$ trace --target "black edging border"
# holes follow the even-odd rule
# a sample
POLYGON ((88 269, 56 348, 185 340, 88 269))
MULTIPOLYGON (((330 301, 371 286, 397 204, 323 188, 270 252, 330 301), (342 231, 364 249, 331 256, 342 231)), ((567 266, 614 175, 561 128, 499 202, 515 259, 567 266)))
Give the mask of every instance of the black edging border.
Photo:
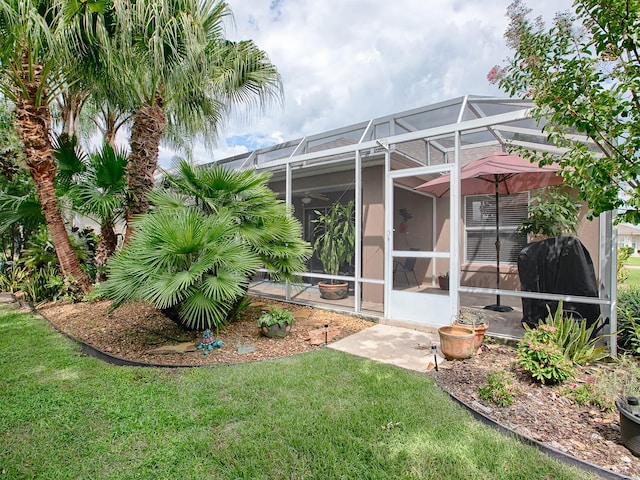
POLYGON ((499 423, 480 412, 450 392, 446 392, 450 398, 471 413, 475 419, 497 430, 504 435, 512 436, 523 443, 534 447, 549 456, 566 464, 580 469, 589 473, 593 473, 604 479, 611 480, 635 480, 631 477, 616 473, 589 462, 585 461, 556 449, 512 430, 499 423))
MULTIPOLYGON (((606 480, 634 480, 633 478, 625 475, 619 474, 560 451, 526 436, 516 432, 495 421, 474 408, 450 392, 446 392, 450 398, 469 412, 477 420, 495 429, 504 435, 513 437, 522 443, 532 446, 552 458, 566 464, 590 473, 593 473, 606 480)), ((47 323, 64 336, 80 344, 82 353, 112 365, 119 366, 124 366, 177 369, 182 368, 200 368, 204 365, 175 365, 147 363, 129 360, 112 355, 87 344, 55 327, 48 319, 34 308, 30 303, 22 302, 16 302, 22 307, 27 308, 36 315, 47 321, 47 323)))

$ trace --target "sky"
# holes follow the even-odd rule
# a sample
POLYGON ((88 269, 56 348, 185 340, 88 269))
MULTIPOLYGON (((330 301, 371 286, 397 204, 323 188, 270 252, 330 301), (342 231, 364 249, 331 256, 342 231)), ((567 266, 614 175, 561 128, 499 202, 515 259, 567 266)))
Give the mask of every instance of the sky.
MULTIPOLYGON (((502 65, 510 54, 502 37, 508 24, 506 13, 510 0, 227 0, 233 14, 233 21, 228 22, 226 34, 230 40, 252 39, 269 57, 279 70, 283 85, 283 101, 247 115, 232 114, 221 130, 216 149, 208 152, 199 144, 194 150, 194 161, 209 162, 244 152, 386 115, 466 95, 507 96, 485 78, 488 72, 496 63, 502 65)), ((528 3, 534 16, 541 15, 548 25, 556 12, 571 8, 570 0, 539 0, 528 3)), ((175 152, 161 147, 160 166, 169 167, 175 152)))

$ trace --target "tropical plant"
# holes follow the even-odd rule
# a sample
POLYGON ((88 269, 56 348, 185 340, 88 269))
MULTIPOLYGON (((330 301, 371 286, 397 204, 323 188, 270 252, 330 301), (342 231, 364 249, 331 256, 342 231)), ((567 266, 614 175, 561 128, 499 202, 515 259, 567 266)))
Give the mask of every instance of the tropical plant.
POLYGON ((550 187, 545 189, 540 193, 532 198, 529 207, 529 215, 516 230, 517 233, 527 235, 543 235, 547 237, 554 237, 564 235, 575 235, 576 231, 578 215, 580 211, 580 204, 575 201, 570 194, 563 190, 556 188, 550 187))
POLYGON ((198 169, 183 161, 176 176, 167 176, 167 181, 176 191, 161 190, 152 195, 154 210, 137 220, 135 236, 108 264, 109 279, 99 287, 106 297, 114 300, 114 306, 132 299, 149 301, 177 322, 194 329, 219 328, 230 320, 237 304, 241 303, 251 278, 260 266, 267 265, 275 278, 296 279, 295 274, 301 270, 309 253, 308 243, 301 241, 301 225, 287 211, 286 207, 266 185, 270 174, 247 171, 231 171, 218 166, 198 169))
MULTIPOLYGON (((81 12, 74 14, 64 10, 63 4, 45 0, 34 2, 27 0, 11 0, 3 3, 0 12, 0 90, 15 106, 16 124, 24 152, 24 161, 35 183, 40 204, 54 243, 60 266, 65 276, 71 277, 81 291, 86 292, 91 289, 91 281, 81 268, 80 263, 75 256, 68 236, 55 193, 54 182, 57 167, 49 138, 51 118, 49 106, 60 93, 68 72, 61 68, 76 52, 71 51, 77 21, 83 16, 81 12)), ((101 2, 93 2, 78 7, 86 12, 98 8, 101 2)))
MULTIPOLYGON (((544 130, 549 140, 564 151, 561 155, 542 154, 542 164, 557 160, 561 164, 564 182, 578 190, 580 199, 586 201, 595 216, 607 211, 618 211, 618 220, 636 224, 640 223, 640 197, 639 168, 640 137, 636 133, 640 125, 638 70, 640 66, 640 48, 637 27, 640 14, 640 3, 621 0, 578 0, 573 4, 575 11, 557 14, 551 27, 547 29, 541 20, 528 18, 530 11, 520 0, 515 0, 506 10, 511 22, 505 34, 507 44, 514 52, 506 68, 494 67, 488 75, 489 80, 498 84, 510 95, 533 100, 536 106, 532 112, 534 118, 544 123, 544 130)), ((522 155, 529 157, 536 156, 535 152, 519 150, 522 155)))
POLYGON ((288 325, 293 325, 295 321, 295 318, 289 310, 273 306, 270 306, 267 311, 263 312, 257 321, 258 327, 270 327, 277 324, 280 328, 284 328, 288 325))
MULTIPOLYGON (((114 2, 114 13, 119 25, 118 55, 113 58, 112 74, 117 80, 126 108, 133 112, 130 142, 130 166, 128 170, 129 199, 127 206, 127 221, 149 209, 147 195, 153 187, 153 174, 157 167, 158 153, 161 140, 183 143, 183 139, 199 135, 208 142, 215 138, 219 124, 232 106, 255 104, 261 106, 280 92, 280 81, 276 69, 268 60, 267 56, 250 41, 230 42, 223 37, 223 22, 231 13, 225 1, 212 1, 188 0, 180 2, 162 0, 153 2, 114 2)), ((127 229, 127 241, 132 233, 127 229)))
POLYGON ((313 220, 315 241, 313 247, 326 273, 333 275, 337 275, 342 267, 351 263, 355 250, 355 205, 353 199, 345 204, 335 202, 326 214, 316 210, 317 219, 313 220))
POLYGON ((573 318, 571 314, 563 311, 563 303, 559 301, 556 311, 552 314, 548 306, 548 315, 544 322, 553 333, 552 338, 555 343, 559 346, 565 357, 573 363, 579 365, 583 365, 601 360, 609 355, 607 345, 598 345, 602 343, 602 337, 593 335, 597 322, 588 327, 587 320, 581 319, 573 318))
POLYGON ((151 197, 156 207, 171 208, 198 208, 207 215, 216 215, 225 212, 234 218, 237 234, 259 257, 262 265, 276 281, 289 280, 294 282, 299 280, 298 274, 305 270, 305 263, 310 255, 310 248, 308 243, 302 240, 302 227, 299 221, 291 214, 287 207, 267 185, 272 173, 248 170, 236 171, 220 166, 204 166, 196 167, 183 160, 178 162, 172 174, 165 172, 165 184, 170 188, 157 190, 151 197))
POLYGON ((524 323, 525 332, 516 349, 517 363, 525 369, 537 381, 550 384, 561 383, 573 376, 573 365, 565 356, 562 350, 555 341, 555 328, 544 323, 533 329, 524 323))

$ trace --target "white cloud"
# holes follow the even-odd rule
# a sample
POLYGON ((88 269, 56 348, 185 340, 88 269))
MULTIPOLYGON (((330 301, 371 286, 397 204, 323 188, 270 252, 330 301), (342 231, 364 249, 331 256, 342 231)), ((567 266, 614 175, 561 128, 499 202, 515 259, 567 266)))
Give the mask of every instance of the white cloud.
MULTIPOLYGON (((322 2, 307 0, 227 0, 234 14, 235 28, 229 27, 226 35, 233 39, 253 39, 260 48, 266 51, 281 73, 284 87, 284 105, 271 107, 266 112, 251 116, 251 123, 231 118, 221 136, 225 139, 240 137, 250 139, 249 148, 314 134, 380 116, 468 94, 506 96, 485 79, 492 65, 503 63, 508 54, 503 37, 508 21, 505 15, 510 0, 479 1, 475 0, 395 0, 388 2, 377 0, 329 0, 322 2)), ((548 23, 556 12, 570 7, 570 0, 540 0, 532 5, 535 14, 541 14, 548 23)), ((238 153, 238 145, 227 145, 223 139, 214 158, 238 153)))

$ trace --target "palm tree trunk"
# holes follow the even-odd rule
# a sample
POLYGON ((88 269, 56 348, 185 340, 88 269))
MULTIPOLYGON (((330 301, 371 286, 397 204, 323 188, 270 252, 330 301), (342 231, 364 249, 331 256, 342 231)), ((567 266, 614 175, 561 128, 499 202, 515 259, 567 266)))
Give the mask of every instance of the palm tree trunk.
POLYGON ((96 246, 95 262, 98 269, 96 280, 98 281, 102 281, 106 280, 106 275, 103 268, 106 264, 111 255, 115 252, 117 245, 117 237, 113 226, 113 222, 108 218, 101 223, 101 231, 97 247, 96 246))
POLYGON ((126 215, 127 229, 125 237, 125 244, 129 241, 133 232, 131 225, 134 216, 146 213, 149 207, 147 196, 154 184, 154 174, 157 167, 160 141, 166 131, 167 125, 166 113, 161 98, 157 97, 154 105, 145 105, 134 114, 130 143, 131 150, 127 167, 128 198, 126 215))
POLYGON ((63 275, 71 277, 81 292, 88 293, 91 289, 91 281, 89 277, 81 268, 80 263, 71 245, 58 204, 54 186, 54 180, 57 168, 49 138, 50 126, 50 116, 48 105, 36 105, 37 91, 40 80, 40 72, 36 71, 33 79, 26 80, 27 91, 26 95, 20 92, 16 106, 16 124, 22 140, 26 159, 26 163, 37 188, 39 201, 52 239, 63 275))

